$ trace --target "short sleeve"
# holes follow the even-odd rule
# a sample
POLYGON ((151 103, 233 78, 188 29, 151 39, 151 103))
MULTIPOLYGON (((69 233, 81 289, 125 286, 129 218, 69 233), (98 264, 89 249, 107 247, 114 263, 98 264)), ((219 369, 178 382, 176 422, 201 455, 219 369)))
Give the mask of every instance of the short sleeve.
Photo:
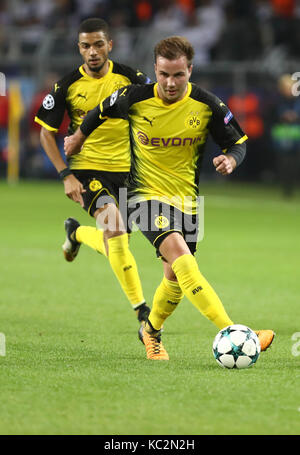
POLYGON ((35 121, 47 129, 51 131, 58 131, 63 119, 66 108, 65 91, 57 82, 51 92, 44 97, 42 104, 39 109, 35 117, 35 121))

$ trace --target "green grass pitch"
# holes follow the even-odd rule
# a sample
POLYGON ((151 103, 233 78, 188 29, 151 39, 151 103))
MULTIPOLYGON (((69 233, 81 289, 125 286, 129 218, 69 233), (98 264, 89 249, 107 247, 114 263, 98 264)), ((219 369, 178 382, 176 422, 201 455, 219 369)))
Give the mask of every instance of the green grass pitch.
MULTIPOLYGON (((283 435, 300 434, 300 348, 297 344, 297 335, 300 331, 299 305, 300 287, 299 271, 300 245, 300 194, 288 201, 282 199, 279 189, 243 185, 204 184, 201 191, 205 198, 205 234, 196 254, 200 269, 218 293, 232 319, 255 328, 273 328, 277 334, 272 348, 262 354, 254 367, 246 370, 222 370, 212 356, 212 341, 218 330, 185 299, 165 324, 163 340, 170 356, 170 362, 155 362, 146 360, 144 348, 137 338, 138 323, 105 258, 83 246, 75 263, 65 263, 60 249, 64 239, 63 219, 73 215, 83 224, 94 225, 93 220, 77 205, 65 197, 61 183, 21 183, 12 187, 3 182, 0 186, 0 332, 5 335, 6 356, 0 356, 0 433, 11 435, 84 435, 283 435)), ((131 246, 138 264, 148 304, 162 276, 161 265, 151 245, 138 232, 132 236, 131 246)))

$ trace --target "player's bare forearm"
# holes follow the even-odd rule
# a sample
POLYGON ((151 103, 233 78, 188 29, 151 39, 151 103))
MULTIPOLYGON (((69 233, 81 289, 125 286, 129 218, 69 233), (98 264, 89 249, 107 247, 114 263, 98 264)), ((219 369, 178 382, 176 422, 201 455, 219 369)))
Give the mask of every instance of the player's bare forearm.
MULTIPOLYGON (((58 173, 67 167, 61 155, 56 143, 55 132, 49 131, 42 127, 41 131, 40 136, 41 143, 47 155, 56 169, 58 173)), ((66 176, 63 180, 64 188, 66 196, 83 206, 82 192, 86 192, 85 191, 81 182, 72 174, 66 176)))
POLYGON ((46 128, 42 127, 40 133, 40 138, 41 144, 45 152, 56 169, 58 173, 67 167, 57 146, 56 139, 56 133, 52 131, 48 131, 46 128))
POLYGON ((233 156, 229 155, 231 154, 225 155, 223 154, 218 156, 213 159, 213 163, 215 167, 217 172, 225 176, 230 174, 233 172, 237 165, 236 161, 233 156))
POLYGON ((64 145, 65 155, 67 156, 71 156, 79 153, 83 145, 86 138, 86 137, 79 128, 78 128, 74 134, 70 136, 65 137, 64 141, 64 145))

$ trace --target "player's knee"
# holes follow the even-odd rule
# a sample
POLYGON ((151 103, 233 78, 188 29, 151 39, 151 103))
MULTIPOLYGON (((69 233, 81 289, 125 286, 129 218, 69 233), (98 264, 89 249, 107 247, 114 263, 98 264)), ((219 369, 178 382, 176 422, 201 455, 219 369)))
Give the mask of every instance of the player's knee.
POLYGON ((103 208, 99 209, 96 213, 96 221, 99 226, 103 229, 106 234, 106 239, 110 238, 124 234, 126 231, 124 223, 121 215, 117 207, 113 204, 106 204, 103 208))
POLYGON ((178 257, 187 254, 191 254, 190 250, 187 244, 181 234, 177 232, 174 232, 166 237, 164 239, 159 247, 159 250, 162 255, 167 261, 170 266, 178 257))
POLYGON ((123 236, 127 238, 128 240, 128 235, 125 230, 115 230, 111 231, 109 230, 105 230, 104 233, 104 238, 107 240, 114 238, 117 238, 123 236))
POLYGON ((169 264, 162 258, 163 262, 164 275, 167 281, 177 282, 177 278, 173 270, 169 264))

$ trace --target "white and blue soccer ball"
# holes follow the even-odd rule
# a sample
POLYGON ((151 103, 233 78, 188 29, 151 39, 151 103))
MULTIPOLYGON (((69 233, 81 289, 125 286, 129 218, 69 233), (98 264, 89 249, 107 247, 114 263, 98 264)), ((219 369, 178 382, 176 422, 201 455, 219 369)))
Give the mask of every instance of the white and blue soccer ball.
POLYGON ((259 357, 261 349, 260 343, 258 337, 255 332, 245 325, 235 324, 236 325, 231 325, 221 330, 216 336, 213 343, 213 354, 218 364, 224 368, 233 369, 233 368, 242 369, 250 367, 255 364, 259 357))

